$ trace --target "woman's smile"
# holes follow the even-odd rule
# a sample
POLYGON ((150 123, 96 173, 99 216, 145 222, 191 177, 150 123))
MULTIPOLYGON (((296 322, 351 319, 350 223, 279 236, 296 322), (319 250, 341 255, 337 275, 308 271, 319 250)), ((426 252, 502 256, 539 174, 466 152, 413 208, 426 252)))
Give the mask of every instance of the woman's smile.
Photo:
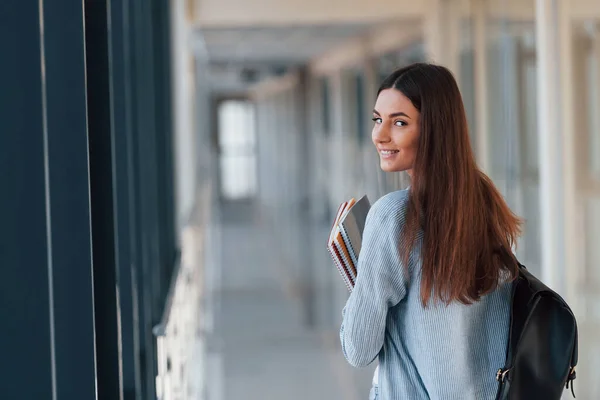
POLYGON ((390 150, 380 149, 379 151, 381 158, 386 159, 392 159, 396 157, 398 155, 399 151, 397 150, 390 150))

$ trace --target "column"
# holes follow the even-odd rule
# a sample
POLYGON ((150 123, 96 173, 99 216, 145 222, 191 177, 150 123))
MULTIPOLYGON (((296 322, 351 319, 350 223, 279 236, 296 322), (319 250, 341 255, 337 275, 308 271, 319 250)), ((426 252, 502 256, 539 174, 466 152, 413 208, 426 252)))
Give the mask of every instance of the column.
POLYGON ((488 99, 488 79, 487 72, 488 70, 487 59, 486 4, 486 0, 473 0, 472 5, 474 25, 474 60, 475 82, 475 114, 476 124, 475 128, 476 154, 479 167, 485 172, 489 174, 490 170, 489 139, 489 125, 488 112, 489 108, 488 99))
MULTIPOLYGON (((115 242, 118 249, 115 255, 115 267, 118 291, 120 335, 120 351, 122 375, 123 400, 141 400, 142 388, 140 358, 140 333, 137 324, 139 317, 139 308, 137 297, 140 290, 137 279, 140 266, 135 244, 140 234, 136 228, 136 183, 134 179, 135 170, 133 164, 135 155, 134 136, 132 130, 134 125, 132 100, 134 92, 132 82, 135 74, 131 67, 133 59, 132 52, 133 25, 129 20, 132 16, 128 11, 131 2, 127 0, 113 0, 110 9, 111 26, 110 45, 111 64, 110 85, 110 101, 113 105, 112 116, 112 163, 114 171, 114 181, 111 187, 114 192, 114 222, 115 242)), ((166 228, 164 234, 169 232, 166 228)))
POLYGON ((61 400, 96 399, 96 373, 94 339, 94 320, 88 155, 88 138, 86 112, 86 88, 84 14, 82 2, 66 0, 52 3, 44 1, 28 2, 9 0, 0 5, 0 46, 4 54, 0 69, 0 120, 3 126, 0 136, 1 192, 0 201, 0 264, 4 273, 0 285, 0 305, 3 327, 0 333, 0 350, 4 360, 2 371, 2 399, 46 399, 61 400))
POLYGON ((540 194, 542 265, 542 280, 551 287, 564 295, 567 289, 565 269, 573 258, 574 241, 578 236, 574 228, 575 219, 571 216, 575 210, 574 137, 574 133, 571 126, 573 113, 572 98, 572 66, 570 17, 567 0, 536 0, 536 26, 538 73, 538 120, 540 175, 540 194))
POLYGON ((113 200, 115 189, 113 185, 113 160, 114 133, 111 118, 111 82, 112 78, 110 65, 109 32, 109 4, 105 1, 89 1, 85 2, 86 63, 88 68, 87 81, 89 138, 91 212, 93 245, 95 310, 96 340, 98 377, 98 400, 118 399, 122 397, 122 367, 120 355, 120 339, 121 335, 118 311, 120 307, 117 294, 117 271, 118 265, 116 261, 118 250, 115 245, 115 231, 117 219, 117 208, 113 200))
POLYGON ((426 0, 424 27, 425 45, 426 59, 432 62, 443 65, 450 69, 455 75, 458 80, 458 75, 460 59, 460 50, 459 46, 460 32, 460 2, 453 0, 426 0))

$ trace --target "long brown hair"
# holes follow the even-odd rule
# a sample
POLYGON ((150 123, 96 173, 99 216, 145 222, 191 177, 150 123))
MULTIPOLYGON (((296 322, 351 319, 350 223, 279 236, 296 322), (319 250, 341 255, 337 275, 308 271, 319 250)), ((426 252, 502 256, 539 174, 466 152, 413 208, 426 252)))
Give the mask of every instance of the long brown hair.
POLYGON ((408 210, 401 240, 403 258, 407 261, 419 230, 423 230, 424 236, 422 245, 421 298, 425 306, 432 298, 448 304, 455 300, 468 305, 494 290, 503 278, 514 279, 518 273, 518 263, 511 249, 521 232, 522 221, 512 212, 489 178, 477 167, 470 144, 466 117, 461 95, 454 77, 448 69, 433 64, 417 63, 398 70, 384 80, 378 92, 392 88, 401 91, 420 112, 420 138, 413 168, 408 210))

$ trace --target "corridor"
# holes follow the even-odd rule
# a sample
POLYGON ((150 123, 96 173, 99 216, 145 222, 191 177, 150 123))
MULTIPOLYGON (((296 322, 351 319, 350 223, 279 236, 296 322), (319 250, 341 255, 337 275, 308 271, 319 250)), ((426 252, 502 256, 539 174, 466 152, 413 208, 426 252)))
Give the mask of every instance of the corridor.
MULTIPOLYGON (((319 285, 317 290, 299 290, 290 267, 277 252, 277 232, 270 228, 256 205, 230 205, 221 209, 220 276, 212 275, 218 289, 213 293, 214 332, 207 338, 209 374, 214 376, 209 392, 208 400, 271 399, 302 400, 311 399, 335 399, 358 400, 367 398, 373 367, 357 371, 345 362, 339 344, 337 326, 328 326, 317 317, 309 318, 311 304, 316 310, 316 314, 325 313, 330 305, 325 302, 327 284, 319 285), (316 302, 306 301, 306 292, 316 297, 316 302), (316 321, 314 326, 308 326, 308 320, 316 321)), ((319 267, 324 274, 316 280, 326 284, 327 277, 336 278, 333 266, 325 263, 328 258, 321 258, 319 267)), ((324 246, 320 251, 327 255, 324 246)))

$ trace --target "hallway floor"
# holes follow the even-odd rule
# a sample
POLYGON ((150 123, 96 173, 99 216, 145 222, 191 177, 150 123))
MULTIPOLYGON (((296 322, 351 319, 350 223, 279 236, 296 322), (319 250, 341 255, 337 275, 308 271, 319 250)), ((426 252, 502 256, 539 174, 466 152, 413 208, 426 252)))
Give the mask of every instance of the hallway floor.
MULTIPOLYGON (((253 206, 236 204, 223 207, 221 211, 220 267, 211 280, 214 286, 212 312, 214 316, 213 334, 208 337, 209 400, 280 400, 334 399, 355 400, 367 399, 374 367, 360 370, 354 369, 345 362, 339 346, 337 321, 324 321, 314 318, 312 327, 306 323, 307 303, 321 315, 324 309, 331 308, 330 296, 323 292, 329 286, 315 285, 307 290, 294 290, 293 272, 274 251, 276 233, 266 228, 253 206), (308 302, 303 293, 310 293, 313 301, 308 302)), ((322 270, 333 266, 323 264, 322 270)), ((324 279, 313 278, 313 283, 324 279)))

